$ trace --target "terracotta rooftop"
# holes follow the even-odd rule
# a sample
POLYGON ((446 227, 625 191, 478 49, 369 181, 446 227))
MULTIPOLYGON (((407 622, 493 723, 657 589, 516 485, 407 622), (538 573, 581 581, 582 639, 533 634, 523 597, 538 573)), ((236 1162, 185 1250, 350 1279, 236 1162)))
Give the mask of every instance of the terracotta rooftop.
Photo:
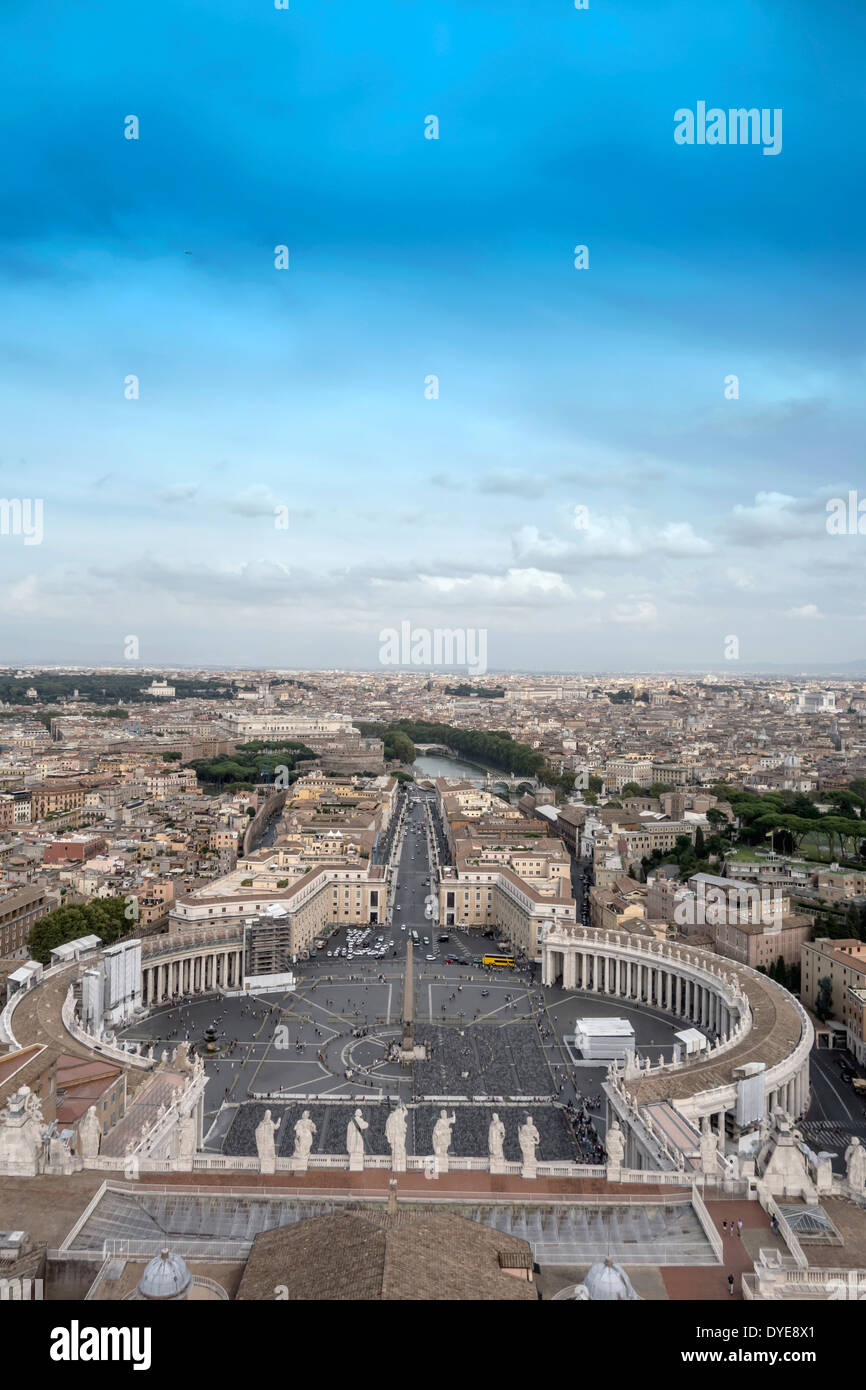
POLYGON ((531 1247, 524 1241, 449 1212, 367 1211, 335 1212, 257 1235, 238 1292, 238 1300, 274 1300, 277 1285, 287 1287, 289 1300, 536 1300, 536 1287, 524 1275, 532 1266, 531 1247), (500 1262, 501 1253, 518 1262, 519 1275, 505 1273, 500 1262))

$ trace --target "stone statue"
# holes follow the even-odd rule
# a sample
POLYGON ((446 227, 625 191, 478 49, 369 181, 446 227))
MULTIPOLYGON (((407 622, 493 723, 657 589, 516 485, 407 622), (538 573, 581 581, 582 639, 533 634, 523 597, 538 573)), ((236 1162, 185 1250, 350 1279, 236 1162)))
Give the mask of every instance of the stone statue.
POLYGON ((293 1158, 307 1159, 311 1151, 314 1137, 317 1132, 317 1126, 310 1120, 309 1110, 304 1110, 301 1117, 294 1126, 295 1141, 293 1158))
POLYGON ((95 1106, 91 1106, 79 1122, 77 1133, 77 1145, 80 1156, 84 1159, 92 1159, 98 1156, 102 1134, 102 1129, 95 1106))
POLYGON ((862 1193, 866 1182, 866 1153, 858 1137, 853 1136, 844 1156, 848 1181, 852 1189, 858 1193, 862 1193))
POLYGON ((536 1165, 536 1149, 540 1141, 540 1137, 531 1115, 527 1114, 525 1123, 518 1128, 518 1136, 524 1167, 536 1165))
POLYGON ((55 1175, 68 1176, 81 1169, 82 1165, 81 1160, 72 1154, 67 1143, 57 1135, 49 1141, 47 1161, 45 1165, 45 1171, 55 1175))
POLYGON ((164 1049, 160 1056, 160 1065, 167 1065, 169 1058, 169 1054, 167 1049, 164 1049))
POLYGON ((441 1109, 439 1118, 433 1128, 432 1139, 434 1154, 440 1159, 446 1157, 451 1143, 451 1130, 456 1121, 456 1112, 449 1117, 446 1109, 441 1109))
POLYGON ((40 1101, 25 1084, 8 1099, 6 1106, 0 1113, 0 1175, 13 1176, 37 1176, 43 1165, 43 1123, 40 1101))
POLYGON ((618 1121, 614 1120, 608 1127, 605 1139, 605 1146, 607 1155, 608 1165, 613 1168, 618 1168, 622 1166, 625 1152, 625 1143, 623 1134, 618 1121))
POLYGON ((363 1157, 364 1149, 363 1131, 369 1128, 369 1124, 364 1119, 361 1109, 357 1108, 347 1127, 346 1145, 350 1157, 363 1157))
POLYGON ((180 1117, 176 1132, 177 1159, 183 1164, 189 1164, 189 1168, 192 1169, 192 1160, 195 1154, 197 1146, 197 1130, 196 1117, 193 1112, 180 1117))
POLYGON ((174 1051, 172 1059, 174 1065, 183 1070, 188 1070, 191 1065, 189 1055, 189 1044, 185 1041, 181 1041, 177 1045, 174 1051))
POLYGON ((271 1110, 267 1108, 263 1118, 256 1127, 255 1134, 256 1147, 262 1173, 275 1173, 276 1167, 275 1133, 279 1126, 279 1122, 271 1119, 271 1110))
POLYGON ((386 1122, 385 1131, 386 1139, 391 1149, 392 1157, 392 1171, 405 1171, 406 1165, 406 1150, 407 1112, 401 1101, 395 1109, 391 1111, 386 1122))
POLYGON ((701 1172, 706 1175, 713 1175, 718 1173, 718 1166, 719 1136, 710 1128, 708 1117, 704 1116, 702 1122, 700 1145, 700 1154, 701 1172))
POLYGON ((490 1124, 488 1134, 488 1148, 490 1159, 494 1161, 502 1162, 504 1158, 504 1147, 505 1127, 498 1114, 494 1112, 490 1124))

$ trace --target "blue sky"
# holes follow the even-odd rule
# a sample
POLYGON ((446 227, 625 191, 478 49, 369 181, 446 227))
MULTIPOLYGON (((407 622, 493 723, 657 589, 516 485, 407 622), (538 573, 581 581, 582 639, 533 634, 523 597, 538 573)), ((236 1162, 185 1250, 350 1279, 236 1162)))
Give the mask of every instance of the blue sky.
POLYGON ((122 662, 125 636, 138 635, 142 662, 375 667, 383 627, 486 628, 490 667, 555 669, 724 668, 724 638, 738 636, 741 662, 840 662, 866 656, 863 537, 827 535, 825 501, 859 487, 863 497, 863 65, 866 16, 846 4, 623 2, 428 5, 295 0, 287 13, 262 0, 150 0, 145 8, 93 2, 56 9, 8 0, 2 16, 4 192, 0 204, 0 496, 44 499, 43 543, 0 534, 0 661, 122 662), (673 112, 697 104, 783 110, 783 151, 768 158, 755 146, 677 146, 673 112), (589 270, 573 269, 574 245, 589 246, 589 270), (290 269, 274 269, 274 246, 290 247, 290 269), (124 117, 139 117, 140 139, 124 140, 124 117), (739 400, 724 399, 727 375, 739 376, 739 400), (439 117, 439 140, 424 139, 426 116, 439 117), (140 378, 139 400, 123 398, 128 375, 140 378), (427 375, 439 376, 439 399, 424 398, 427 375), (274 507, 288 507, 289 529, 275 529, 274 507), (587 507, 587 528, 574 528, 574 507, 587 507))

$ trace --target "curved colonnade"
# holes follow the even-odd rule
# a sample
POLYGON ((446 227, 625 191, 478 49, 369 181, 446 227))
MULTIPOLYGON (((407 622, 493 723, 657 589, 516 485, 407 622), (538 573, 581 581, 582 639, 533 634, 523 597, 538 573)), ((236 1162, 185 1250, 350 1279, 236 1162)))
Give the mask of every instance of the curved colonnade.
POLYGON ((746 1126, 740 1101, 745 1074, 736 1076, 736 1069, 759 1070, 750 1064, 762 1064, 764 1111, 768 1117, 779 1106, 795 1118, 804 1114, 809 1102, 809 1057, 815 1034, 806 1011, 790 993, 760 973, 709 952, 623 932, 609 932, 558 925, 550 930, 542 943, 542 983, 550 987, 560 981, 564 989, 597 994, 638 1006, 643 1004, 717 1036, 717 1042, 696 1057, 637 1070, 624 1083, 637 1105, 672 1100, 683 1115, 697 1123, 706 1116, 721 1134, 746 1126))
POLYGON ((243 982, 243 932, 239 923, 220 929, 199 929, 188 933, 171 933, 153 938, 142 945, 142 1006, 153 1008, 177 995, 213 992, 214 988, 241 989, 243 982))

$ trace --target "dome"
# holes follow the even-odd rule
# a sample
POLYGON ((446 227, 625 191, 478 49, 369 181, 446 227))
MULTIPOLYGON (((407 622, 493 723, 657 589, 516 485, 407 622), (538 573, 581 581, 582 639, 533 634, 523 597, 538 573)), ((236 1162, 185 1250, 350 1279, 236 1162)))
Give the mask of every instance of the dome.
POLYGON ((629 1278, 620 1265, 608 1259, 594 1263, 588 1272, 583 1283, 591 1301, 627 1301, 636 1300, 637 1296, 629 1278))
POLYGON ((184 1298, 193 1284, 193 1279, 183 1259, 164 1249, 159 1256, 154 1257, 147 1265, 137 1286, 138 1296, 143 1299, 168 1301, 184 1298))

